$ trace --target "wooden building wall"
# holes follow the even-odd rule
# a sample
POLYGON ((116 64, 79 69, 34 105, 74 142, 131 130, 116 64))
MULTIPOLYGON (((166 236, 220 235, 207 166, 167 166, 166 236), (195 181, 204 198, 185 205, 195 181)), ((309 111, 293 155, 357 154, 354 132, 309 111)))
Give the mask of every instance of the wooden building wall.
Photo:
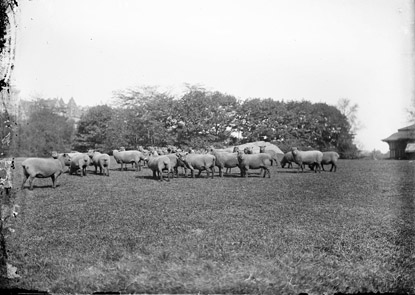
POLYGON ((415 155, 407 154, 405 152, 406 145, 407 145, 409 141, 407 140, 401 140, 399 141, 394 141, 388 142, 390 151, 390 158, 393 159, 406 159, 415 157, 415 155))

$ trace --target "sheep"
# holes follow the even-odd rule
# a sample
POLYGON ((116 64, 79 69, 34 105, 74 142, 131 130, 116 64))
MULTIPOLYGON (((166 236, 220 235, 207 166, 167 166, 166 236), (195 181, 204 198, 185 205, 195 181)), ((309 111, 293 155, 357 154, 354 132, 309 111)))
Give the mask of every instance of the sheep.
POLYGON ((178 167, 183 167, 184 169, 184 173, 186 177, 187 175, 187 169, 185 163, 181 160, 178 157, 175 153, 165 155, 168 156, 170 158, 172 169, 174 170, 174 174, 178 177, 178 167))
POLYGON ((241 171, 241 177, 248 177, 248 169, 263 169, 264 171, 263 177, 265 177, 268 172, 268 176, 270 179, 270 172, 267 166, 271 166, 271 157, 270 155, 266 153, 252 154, 246 154, 242 151, 238 151, 237 156, 239 164, 239 167, 241 171))
POLYGON ((216 159, 214 155, 210 154, 194 154, 184 153, 186 154, 177 153, 178 156, 180 160, 182 160, 191 171, 191 177, 194 178, 194 170, 198 168, 199 172, 198 177, 200 177, 201 172, 206 169, 208 179, 211 172, 211 176, 212 180, 214 176, 214 171, 215 163, 216 159))
POLYGON ((245 147, 244 149, 244 153, 247 154, 253 154, 253 147, 245 147))
POLYGON ((266 146, 259 146, 260 150, 260 153, 268 153, 271 157, 271 166, 275 163, 276 166, 278 166, 278 156, 277 158, 278 153, 275 150, 269 149, 267 151, 266 146))
POLYGON ((75 175, 80 168, 80 176, 86 176, 86 168, 91 164, 91 160, 89 156, 86 154, 79 153, 71 157, 70 164, 70 169, 69 173, 71 176, 74 172, 75 173, 75 175))
POLYGON ((323 152, 323 157, 321 163, 322 170, 325 171, 324 169, 324 165, 327 165, 332 164, 330 171, 331 172, 336 172, 337 168, 337 162, 340 156, 339 155, 337 152, 329 151, 325 152, 323 152))
POLYGON ((304 165, 312 165, 313 169, 317 174, 317 169, 320 174, 321 170, 321 164, 323 156, 323 153, 317 150, 307 151, 301 151, 299 150, 295 147, 293 147, 291 153, 292 153, 294 162, 299 165, 298 170, 299 171, 301 167, 302 172, 304 172, 304 165))
POLYGON ((92 160, 90 165, 93 165, 95 168, 95 174, 97 174, 97 169, 99 166, 100 170, 100 174, 105 174, 103 175, 109 176, 110 157, 109 155, 105 153, 101 153, 93 150, 88 150, 88 155, 91 159, 92 160))
MULTIPOLYGON (((238 154, 236 153, 240 150, 238 146, 236 146, 234 147, 232 152, 236 154, 238 154)), ((226 168, 226 172, 225 172, 226 174, 231 173, 232 168, 226 168)))
POLYGON ((52 180, 52 187, 56 189, 56 181, 59 176, 65 171, 70 164, 70 157, 65 153, 59 156, 56 152, 52 152, 52 159, 48 158, 28 158, 22 162, 23 172, 23 182, 21 188, 24 189, 25 182, 29 177, 30 190, 33 190, 33 182, 35 178, 46 178, 50 177, 52 180))
POLYGON ((124 163, 126 164, 125 169, 126 171, 127 167, 127 163, 131 163, 136 165, 136 171, 141 171, 141 166, 139 165, 140 161, 144 161, 145 157, 144 157, 143 153, 137 150, 130 150, 126 151, 126 150, 121 151, 117 150, 113 150, 113 154, 114 158, 117 162, 117 163, 121 164, 120 170, 123 171, 123 167, 124 163))
POLYGON ((291 151, 286 153, 285 153, 281 161, 280 162, 281 167, 284 168, 286 164, 288 164, 288 168, 292 168, 292 162, 294 162, 293 156, 291 151))
POLYGON ((153 172, 153 179, 157 179, 158 176, 160 181, 163 181, 163 171, 167 169, 167 181, 170 181, 170 173, 174 174, 173 173, 173 169, 172 164, 169 157, 165 155, 158 156, 156 152, 152 152, 146 160, 147 161, 147 165, 153 172))
POLYGON ((235 167, 239 167, 239 164, 236 153, 232 153, 211 149, 211 154, 215 156, 216 160, 215 159, 215 164, 219 169, 219 176, 223 178, 223 173, 222 168, 230 169, 235 167))

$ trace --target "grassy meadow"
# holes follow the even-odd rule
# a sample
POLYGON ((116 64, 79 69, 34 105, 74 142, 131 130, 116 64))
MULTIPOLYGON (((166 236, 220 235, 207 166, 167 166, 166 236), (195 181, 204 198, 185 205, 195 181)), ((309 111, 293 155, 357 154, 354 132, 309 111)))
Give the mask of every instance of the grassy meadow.
POLYGON ((21 159, 15 160, 13 201, 20 206, 19 213, 12 226, 15 231, 6 236, 9 263, 16 267, 21 278, 11 280, 11 287, 48 291, 54 293, 84 293, 117 291, 123 293, 228 293, 297 294, 304 291, 310 294, 369 292, 415 292, 415 232, 415 163, 404 161, 357 161, 339 160, 337 173, 297 173, 296 169, 271 168, 271 178, 261 178, 254 170, 248 179, 239 177, 239 169, 233 169, 232 174, 221 178, 207 179, 205 173, 194 179, 181 177, 161 182, 152 179, 152 174, 146 167, 141 171, 119 171, 119 165, 113 161, 109 177, 94 174, 91 167, 86 177, 63 174, 58 179, 56 189, 51 189, 51 179, 35 179, 34 191, 20 189, 22 178, 21 159))

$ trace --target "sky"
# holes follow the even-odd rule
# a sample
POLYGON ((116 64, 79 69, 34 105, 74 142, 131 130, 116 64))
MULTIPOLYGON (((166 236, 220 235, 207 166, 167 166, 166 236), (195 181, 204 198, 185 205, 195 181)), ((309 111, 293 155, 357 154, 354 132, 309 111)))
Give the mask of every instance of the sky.
POLYGON ((78 105, 89 106, 112 103, 115 91, 142 86, 157 86, 179 96, 185 88, 184 84, 202 85, 207 89, 233 95, 238 99, 261 98, 272 98, 276 100, 307 100, 336 106, 340 98, 346 98, 359 107, 357 115, 362 127, 356 135, 356 142, 361 149, 388 151, 387 143, 380 141, 408 124, 407 110, 413 103, 415 92, 414 66, 414 5, 411 0, 249 0, 113 0, 19 0, 17 12, 18 26, 13 81, 21 99, 62 97, 66 103, 72 96, 78 105))

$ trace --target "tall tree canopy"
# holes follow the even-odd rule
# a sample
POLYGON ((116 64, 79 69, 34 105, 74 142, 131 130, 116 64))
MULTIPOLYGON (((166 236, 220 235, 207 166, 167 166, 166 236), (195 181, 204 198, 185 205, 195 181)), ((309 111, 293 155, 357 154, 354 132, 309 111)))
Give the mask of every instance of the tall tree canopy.
POLYGON ((25 156, 50 156, 52 150, 61 151, 66 151, 70 150, 74 133, 74 122, 58 114, 58 110, 57 110, 45 103, 45 101, 41 99, 37 99, 35 102, 29 117, 27 121, 21 122, 18 131, 18 135, 16 147, 18 154, 25 156))
MULTIPOLYGON (((349 118, 336 107, 321 103, 312 103, 308 101, 278 101, 270 98, 266 99, 256 98, 240 101, 233 96, 215 91, 208 91, 202 87, 190 86, 182 96, 177 98, 154 87, 146 87, 121 91, 116 94, 117 102, 112 106, 104 105, 92 107, 79 121, 76 135, 71 149, 86 151, 91 148, 107 152, 123 146, 129 149, 135 149, 139 146, 166 146, 173 145, 181 147, 206 148, 210 146, 224 146, 262 140, 276 143, 284 151, 288 151, 294 146, 304 149, 336 150, 344 157, 356 157, 357 148, 353 143, 353 133, 349 118)), ((67 141, 63 144, 63 137, 52 138, 58 131, 50 132, 44 125, 40 126, 39 118, 47 115, 35 112, 30 120, 37 133, 33 146, 45 146, 48 150, 51 146, 46 143, 56 142, 56 146, 66 147, 67 141)), ((71 138, 69 130, 65 138, 71 138)), ((52 117, 56 121, 65 119, 52 117)), ((47 112, 46 108, 38 111, 47 112)))
POLYGON ((74 149, 82 152, 86 152, 89 149, 105 150, 109 148, 109 145, 107 136, 109 125, 109 123, 111 120, 114 112, 112 108, 106 105, 98 105, 90 108, 87 113, 83 115, 81 119, 78 123, 78 127, 73 146, 74 149))

